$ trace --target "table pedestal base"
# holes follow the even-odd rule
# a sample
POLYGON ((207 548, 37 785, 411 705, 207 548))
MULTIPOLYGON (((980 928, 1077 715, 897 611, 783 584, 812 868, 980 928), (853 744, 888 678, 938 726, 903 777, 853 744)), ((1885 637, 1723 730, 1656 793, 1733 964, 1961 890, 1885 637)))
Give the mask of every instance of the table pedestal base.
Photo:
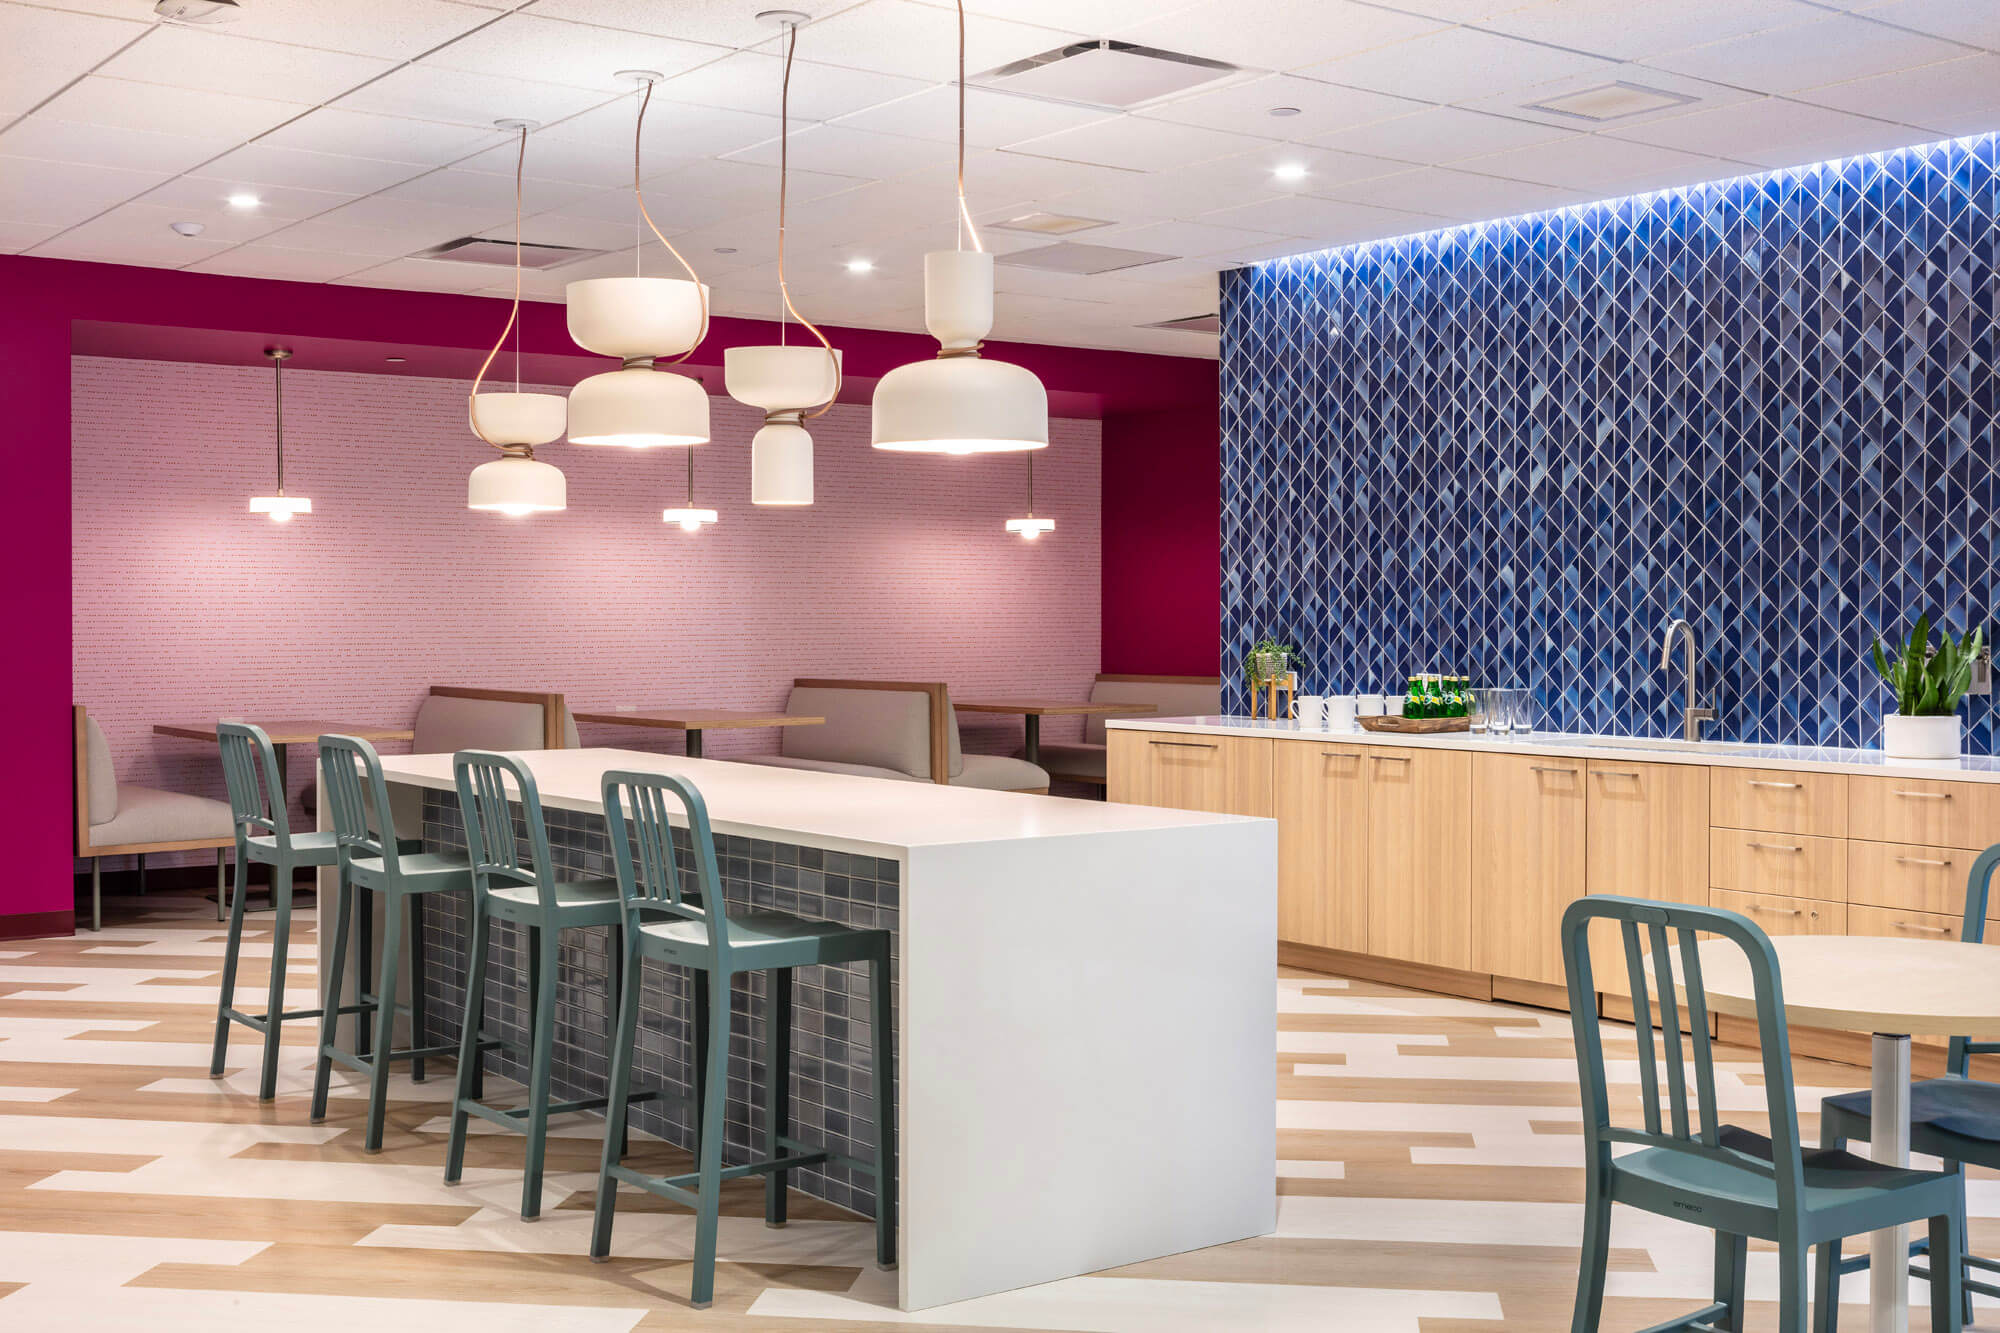
MULTIPOLYGON (((1871 1125, 1871 1159, 1886 1165, 1908 1167, 1910 1152, 1910 1036, 1878 1033, 1872 1036, 1871 1067, 1872 1110, 1871 1125)), ((1907 1333, 1909 1297, 1907 1227, 1897 1227, 1870 1235, 1870 1328, 1873 1333, 1907 1333)))

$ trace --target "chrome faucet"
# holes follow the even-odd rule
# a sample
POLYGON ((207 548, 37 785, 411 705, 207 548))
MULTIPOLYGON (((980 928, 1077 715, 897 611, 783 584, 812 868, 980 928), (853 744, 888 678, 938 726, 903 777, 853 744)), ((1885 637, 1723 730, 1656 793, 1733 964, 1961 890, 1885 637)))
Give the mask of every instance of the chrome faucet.
POLYGON ((1694 630, 1687 620, 1677 617, 1667 627, 1663 638, 1661 668, 1663 672, 1671 672, 1673 665, 1674 650, 1677 638, 1684 649, 1685 687, 1683 711, 1683 739, 1690 741, 1700 741, 1702 724, 1717 721, 1717 711, 1711 706, 1696 706, 1696 678, 1697 644, 1694 630))

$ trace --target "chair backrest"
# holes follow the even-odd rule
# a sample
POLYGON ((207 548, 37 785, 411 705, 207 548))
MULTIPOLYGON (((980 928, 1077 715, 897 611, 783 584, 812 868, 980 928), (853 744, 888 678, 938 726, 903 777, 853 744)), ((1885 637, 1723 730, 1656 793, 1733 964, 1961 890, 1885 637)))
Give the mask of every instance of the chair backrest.
POLYGON ((398 869, 396 833, 393 818, 388 815, 389 796, 378 754, 372 744, 362 738, 340 735, 321 735, 318 742, 327 806, 342 857, 381 858, 390 874, 398 869), (385 812, 379 834, 371 828, 370 809, 385 812))
POLYGON ((825 717, 824 725, 783 728, 780 744, 784 756, 893 769, 921 779, 944 783, 963 772, 964 760, 957 724, 944 683, 818 679, 797 679, 786 705, 789 712, 825 717))
MULTIPOLYGON (((1969 874, 1960 937, 1964 942, 1983 943, 1992 877, 1996 868, 2000 866, 2000 843, 1989 847, 1977 857, 1969 874)), ((1972 1042, 1962 1037, 1955 1037, 1949 1042, 1946 1065, 1947 1073, 1959 1077, 1969 1077, 1969 1063, 1971 1055, 2000 1053, 2000 1042, 1972 1042)))
POLYGON ((711 825, 704 798, 693 784, 674 774, 611 770, 603 776, 601 788, 610 843, 628 931, 637 930, 648 914, 707 922, 711 967, 720 967, 729 951, 729 926, 711 825), (676 857, 670 811, 676 804, 686 817, 693 860, 694 882, 691 893, 684 888, 676 857))
MULTIPOLYGON (((1099 673, 1088 696, 1091 702, 1155 704, 1154 716, 1167 717, 1215 715, 1221 712, 1221 680, 1219 676, 1182 676, 1099 673)), ((1105 717, 1086 715, 1082 740, 1091 744, 1102 744, 1106 741, 1105 717)))
POLYGON ((289 850, 290 833, 286 793, 281 787, 275 751, 267 733, 253 724, 223 722, 217 728, 223 769, 233 820, 239 838, 264 834, 275 837, 281 849, 289 850))
POLYGON ((83 705, 72 705, 73 763, 77 827, 76 848, 79 854, 91 845, 89 826, 107 822, 116 815, 119 797, 114 765, 104 733, 83 705))
POLYGON ((1776 956, 1765 933, 1745 916, 1726 910, 1613 896, 1590 896, 1573 901, 1562 917, 1561 930, 1590 1171, 1609 1167, 1613 1143, 1670 1149, 1736 1166, 1773 1172, 1781 1208, 1794 1211, 1802 1199, 1803 1171, 1781 983, 1776 956), (1772 1153, 1768 1162, 1721 1143, 1707 1005, 1696 934, 1709 933, 1731 941, 1746 954, 1751 973, 1762 1057, 1772 1153), (1633 1009, 1644 1127, 1614 1126, 1610 1116, 1605 1065, 1588 933, 1593 921, 1611 922, 1620 932, 1633 1009), (1664 1079, 1656 1056, 1649 978, 1658 998, 1664 1079), (1677 980, 1679 994, 1685 997, 1693 1060, 1684 1058, 1677 980), (1696 1093, 1695 1114, 1691 1119, 1687 1083, 1690 1066, 1696 1093), (1663 1126, 1660 1108, 1662 1082, 1669 1098, 1669 1118, 1663 1126))
POLYGON ((501 887, 536 885, 543 908, 552 913, 555 907, 555 883, 546 828, 535 778, 525 765, 510 755, 466 749, 454 755, 454 774, 476 895, 485 895, 498 880, 501 887), (515 800, 530 854, 522 858, 515 816, 515 800), (508 787, 510 780, 517 796, 509 798, 508 787))
POLYGON ((560 693, 517 691, 433 685, 420 707, 414 724, 413 753, 437 754, 469 749, 500 751, 577 748, 579 742, 575 724, 560 693))

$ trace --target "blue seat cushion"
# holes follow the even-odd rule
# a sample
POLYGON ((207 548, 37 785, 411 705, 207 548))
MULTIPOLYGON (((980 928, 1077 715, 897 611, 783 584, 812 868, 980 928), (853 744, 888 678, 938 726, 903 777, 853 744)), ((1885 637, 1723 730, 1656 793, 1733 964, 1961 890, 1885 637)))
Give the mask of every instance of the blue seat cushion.
MULTIPOLYGON (((1955 1077, 1914 1081, 1911 1086, 1911 1117, 1913 1125, 1930 1127, 1965 1138, 2000 1143, 2000 1084, 1955 1077)), ((1825 1098, 1823 1105, 1865 1119, 1872 1119, 1872 1094, 1867 1089, 1825 1098)))
MULTIPOLYGON (((1778 1206, 1775 1181, 1768 1165, 1773 1159, 1773 1147, 1769 1137, 1728 1124, 1717 1129, 1720 1146, 1754 1160, 1732 1163, 1665 1148, 1644 1148, 1615 1158, 1614 1176, 1630 1176, 1691 1194, 1704 1194, 1752 1207, 1776 1210, 1778 1206)), ((1832 1208, 1852 1201, 1858 1192, 1883 1192, 1940 1180, 1938 1173, 1883 1165, 1840 1149, 1806 1149, 1802 1153, 1806 1207, 1813 1209, 1832 1208)))

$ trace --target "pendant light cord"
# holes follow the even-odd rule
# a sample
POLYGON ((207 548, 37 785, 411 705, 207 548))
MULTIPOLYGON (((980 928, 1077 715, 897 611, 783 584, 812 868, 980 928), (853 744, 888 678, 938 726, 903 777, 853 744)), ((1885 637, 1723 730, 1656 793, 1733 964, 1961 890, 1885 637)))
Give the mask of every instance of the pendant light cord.
POLYGON ((781 162, 777 260, 778 280, 783 308, 781 312, 781 345, 783 340, 783 314, 787 312, 812 334, 825 348, 833 370, 833 390, 825 401, 804 412, 801 421, 813 420, 830 410, 838 398, 841 384, 841 362, 822 330, 798 311, 790 297, 785 270, 788 190, 788 109, 789 87, 797 34, 797 24, 788 24, 781 86, 781 162))
POLYGON ((275 432, 277 484, 277 496, 285 496, 284 483, 284 452, 282 426, 283 422, 282 397, 282 369, 284 357, 273 357, 276 419, 275 432))
POLYGON ((956 186, 959 214, 964 233, 970 237, 975 252, 984 252, 966 201, 964 180, 966 91, 965 84, 965 61, 966 25, 963 0, 957 0, 958 36, 957 69, 957 95, 958 109, 956 186))
MULTIPOLYGON (((524 124, 518 130, 519 135, 515 181, 515 237, 514 294, 508 319, 493 347, 487 354, 478 371, 468 399, 468 420, 473 433, 484 442, 506 453, 518 453, 522 447, 502 445, 486 435, 479 423, 476 412, 476 402, 484 376, 504 346, 509 335, 517 329, 522 290, 522 271, 521 254, 523 177, 528 126, 524 124)), ((515 392, 520 392, 520 343, 517 335, 515 353, 515 392)), ((280 470, 282 482, 282 452, 280 452, 280 470)), ((532 457, 531 447, 526 455, 532 457)))
POLYGON ((1035 451, 1030 450, 1026 452, 1027 474, 1027 516, 1031 518, 1034 516, 1034 471, 1033 460, 1035 451))
POLYGON ((648 82, 641 100, 635 127, 633 180, 635 197, 640 215, 648 228, 687 273, 694 286, 700 303, 701 315, 700 331, 688 350, 664 364, 678 364, 687 360, 706 337, 709 327, 709 313, 708 296, 695 271, 674 245, 661 233, 646 207, 641 186, 641 148, 644 120, 654 85, 648 82))

